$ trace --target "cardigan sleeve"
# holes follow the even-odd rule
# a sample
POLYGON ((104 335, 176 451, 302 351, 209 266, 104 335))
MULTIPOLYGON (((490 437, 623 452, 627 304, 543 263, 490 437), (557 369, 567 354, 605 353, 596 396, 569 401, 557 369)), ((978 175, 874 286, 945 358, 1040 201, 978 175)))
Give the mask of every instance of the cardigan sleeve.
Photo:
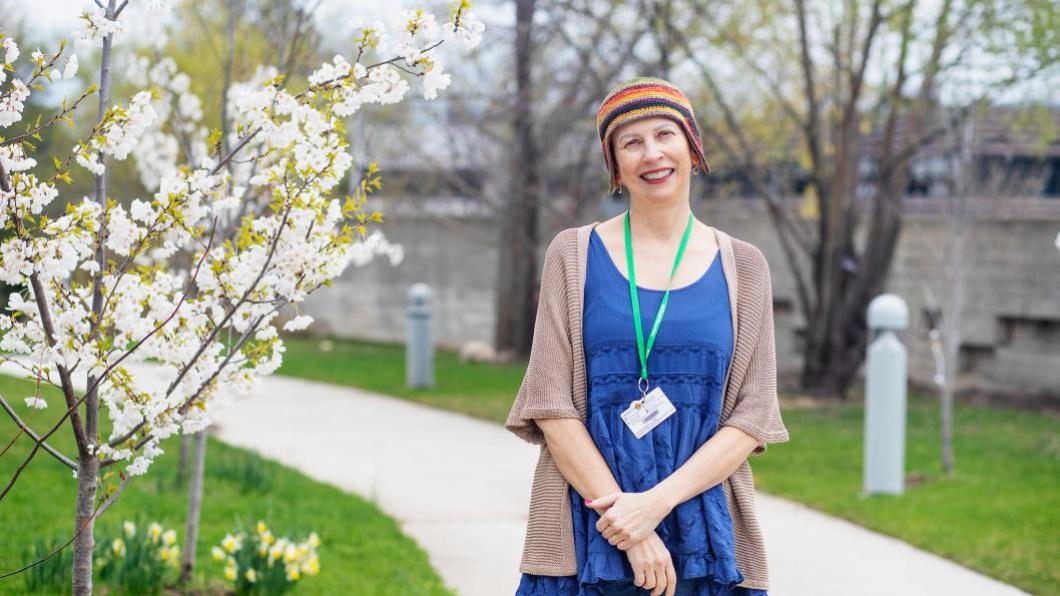
POLYGON ((582 418, 573 401, 573 351, 570 331, 568 301, 577 284, 570 281, 562 254, 564 238, 557 236, 549 245, 544 259, 537 311, 529 361, 526 372, 505 424, 507 429, 529 443, 544 444, 544 436, 534 419, 540 418, 582 418))
POLYGON ((767 261, 757 247, 753 251, 757 267, 764 273, 755 282, 751 292, 761 298, 756 314, 758 326, 751 358, 737 394, 733 410, 723 425, 737 428, 756 438, 759 442, 752 453, 757 455, 766 451, 768 444, 789 441, 789 435, 781 416, 777 392, 777 379, 775 353, 775 338, 771 276, 767 261))

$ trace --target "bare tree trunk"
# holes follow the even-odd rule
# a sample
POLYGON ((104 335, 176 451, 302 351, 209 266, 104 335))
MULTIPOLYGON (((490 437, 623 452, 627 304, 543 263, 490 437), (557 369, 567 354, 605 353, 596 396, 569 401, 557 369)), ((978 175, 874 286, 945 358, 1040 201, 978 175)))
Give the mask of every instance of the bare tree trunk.
POLYGON ((181 484, 185 483, 188 479, 187 468, 187 461, 190 441, 191 437, 186 434, 181 434, 181 445, 179 458, 178 477, 181 484))
POLYGON ((180 583, 185 584, 190 581, 194 567, 199 530, 207 443, 207 430, 202 430, 195 434, 195 458, 188 493, 188 506, 186 523, 185 540, 182 559, 180 583))
POLYGON ((968 112, 968 116, 958 134, 958 149, 954 178, 956 184, 949 202, 948 231, 947 303, 943 321, 945 329, 943 335, 945 346, 946 372, 940 407, 941 429, 941 459, 943 471, 948 475, 953 475, 955 460, 953 445, 953 409, 959 370, 959 349, 961 342, 961 324, 963 315, 964 289, 963 273, 965 240, 968 224, 967 201, 970 188, 975 179, 972 153, 975 119, 973 106, 968 112))
POLYGON ((535 288, 537 275, 538 219, 538 205, 540 190, 538 155, 534 134, 533 105, 531 71, 534 49, 532 24, 535 8, 535 0, 516 0, 516 29, 515 58, 517 93, 514 110, 515 156, 513 184, 499 221, 501 229, 499 240, 495 341, 496 351, 509 350, 524 355, 529 353, 536 309, 535 288))
MULTIPOLYGON (((72 592, 76 595, 87 595, 92 594, 94 534, 94 518, 93 514, 99 465, 99 460, 93 445, 79 445, 78 482, 75 523, 75 532, 79 532, 74 540, 72 592)), ((98 321, 102 308, 102 272, 106 270, 106 218, 101 221, 101 228, 95 255, 99 268, 93 280, 92 311, 96 321, 92 334, 99 335, 98 321)), ((103 38, 100 73, 98 119, 102 120, 108 108, 109 101, 111 57, 113 36, 109 35, 103 38)), ((98 441, 98 392, 95 388, 95 378, 90 375, 87 380, 89 391, 85 398, 85 436, 89 442, 98 441)), ((106 210, 106 172, 95 177, 95 201, 106 210)), ((116 19, 115 0, 109 0, 106 9, 106 19, 116 19)), ((105 157, 100 153, 99 158, 102 163, 105 157)))
MULTIPOLYGON (((953 409, 956 383, 959 370, 958 363, 960 339, 960 328, 963 306, 963 259, 964 239, 966 223, 963 219, 963 215, 959 214, 950 222, 949 241, 949 294, 943 319, 946 368, 946 373, 941 402, 941 457, 943 472, 952 476, 954 464, 953 439, 953 409)), ((951 200, 963 205, 957 209, 963 209, 964 197, 959 195, 951 200)))
POLYGON ((94 524, 93 509, 96 493, 96 478, 98 474, 98 458, 92 454, 87 457, 79 457, 78 466, 77 499, 74 531, 79 533, 74 540, 73 577, 72 591, 74 595, 88 595, 92 593, 92 557, 94 546, 94 524))
MULTIPOLYGON (((195 562, 198 533, 200 525, 202 493, 207 445, 207 431, 203 430, 195 434, 195 457, 188 484, 188 506, 186 520, 185 542, 182 557, 180 583, 185 584, 191 580, 195 562)), ((236 41, 235 36, 236 25, 244 7, 233 0, 226 0, 225 53, 222 65, 223 75, 223 83, 220 101, 221 127, 222 132, 221 141, 224 154, 230 151, 228 136, 230 127, 228 111, 228 98, 231 85, 236 41)), ((183 437, 184 442, 190 442, 186 433, 183 437)), ((233 168, 230 162, 227 167, 230 174, 233 168)), ((231 225, 237 224, 233 219, 231 225)))

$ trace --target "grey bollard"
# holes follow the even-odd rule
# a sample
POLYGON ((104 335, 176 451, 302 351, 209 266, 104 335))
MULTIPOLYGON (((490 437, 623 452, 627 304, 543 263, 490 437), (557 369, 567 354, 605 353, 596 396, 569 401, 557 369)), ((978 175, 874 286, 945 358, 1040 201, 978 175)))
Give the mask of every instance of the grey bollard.
POLYGON ((410 287, 407 293, 408 314, 407 319, 406 352, 406 383, 409 388, 431 388, 434 384, 434 350, 431 330, 432 310, 432 292, 428 284, 418 283, 410 287))
POLYGON ((907 351, 894 332, 908 327, 908 307, 900 297, 892 294, 882 294, 873 299, 869 305, 867 315, 870 332, 879 331, 867 348, 865 405, 864 490, 866 494, 882 493, 900 495, 904 489, 907 364, 907 351))

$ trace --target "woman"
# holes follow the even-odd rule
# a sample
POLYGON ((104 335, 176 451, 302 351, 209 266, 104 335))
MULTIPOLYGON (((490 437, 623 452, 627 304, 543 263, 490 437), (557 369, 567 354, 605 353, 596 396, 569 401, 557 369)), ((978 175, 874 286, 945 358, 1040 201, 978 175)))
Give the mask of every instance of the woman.
POLYGON ((747 457, 788 438, 777 404, 771 285, 768 266, 759 250, 693 218, 689 203, 690 176, 709 170, 690 103, 680 89, 658 78, 635 78, 612 88, 598 110, 597 125, 613 190, 629 192, 630 210, 617 218, 561 232, 547 248, 530 362, 505 427, 527 441, 543 444, 533 483, 518 595, 673 594, 761 596, 769 589, 764 547, 754 511, 754 488, 747 457))

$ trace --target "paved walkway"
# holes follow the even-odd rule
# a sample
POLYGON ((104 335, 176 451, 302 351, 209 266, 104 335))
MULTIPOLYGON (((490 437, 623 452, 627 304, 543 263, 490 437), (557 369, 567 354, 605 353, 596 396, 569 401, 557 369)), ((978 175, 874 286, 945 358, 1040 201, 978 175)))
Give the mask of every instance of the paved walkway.
MULTIPOLYGON (((345 388, 275 376, 265 380, 260 395, 228 406, 217 416, 211 432, 224 441, 250 449, 298 469, 312 477, 367 497, 397 521, 427 552, 446 583, 462 596, 505 596, 513 594, 519 578, 518 571, 532 475, 538 448, 522 442, 498 425, 396 399, 345 388)), ((767 543, 773 595, 786 596, 964 594, 1009 595, 1023 592, 924 551, 788 501, 759 493, 756 505, 767 543)))
MULTIPOLYGON (((496 424, 361 391, 273 376, 266 381, 260 395, 225 409, 216 419, 215 434, 226 442, 250 448, 299 469, 313 477, 366 496, 399 521, 403 529, 425 549, 446 583, 463 596, 506 596, 515 593, 533 469, 539 448, 524 443, 496 424)), ((771 572, 772 594, 807 596, 871 596, 960 594, 1009 595, 1023 592, 907 544, 785 500, 758 493, 757 508, 765 533, 771 572)))

